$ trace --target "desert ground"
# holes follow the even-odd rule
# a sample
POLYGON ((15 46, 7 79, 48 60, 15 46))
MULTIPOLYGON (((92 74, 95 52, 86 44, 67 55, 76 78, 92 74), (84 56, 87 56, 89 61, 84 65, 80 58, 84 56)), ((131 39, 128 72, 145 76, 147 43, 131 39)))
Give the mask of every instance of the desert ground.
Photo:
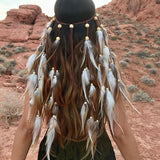
MULTIPOLYGON (((100 13, 102 22, 107 30, 109 37, 109 44, 111 49, 117 56, 117 60, 120 67, 122 78, 126 85, 131 96, 132 102, 136 108, 140 111, 140 114, 133 110, 127 102, 125 104, 125 108, 129 123, 137 142, 141 158, 145 160, 160 160, 160 89, 160 30, 159 19, 154 16, 155 15, 150 14, 151 17, 141 20, 144 16, 141 11, 138 21, 136 17, 121 13, 118 13, 111 9, 112 5, 108 5, 98 9, 99 14, 100 13)), ((13 17, 4 21, 0 22, 1 29, 0 36, 1 37, 0 44, 0 120, 0 160, 6 160, 10 159, 13 142, 17 127, 22 114, 24 105, 23 101, 23 97, 26 85, 27 76, 25 68, 28 57, 33 53, 34 53, 40 41, 38 39, 46 23, 48 22, 49 18, 47 18, 39 11, 38 19, 31 25, 18 24, 18 28, 24 29, 29 31, 29 37, 27 40, 26 36, 16 37, 12 34, 7 40, 5 33, 2 33, 2 27, 5 27, 4 32, 15 32, 10 30, 10 26, 15 24, 11 23, 13 17)), ((38 147, 31 148, 27 157, 27 160, 32 160, 36 159, 38 148, 38 147)), ((110 136, 116 154, 117 160, 123 160, 122 156, 114 142, 110 136)), ((45 127, 43 127, 40 140, 45 132, 45 127)), ((106 127, 109 135, 108 127, 106 127)), ((23 29, 21 32, 24 34, 23 29)))

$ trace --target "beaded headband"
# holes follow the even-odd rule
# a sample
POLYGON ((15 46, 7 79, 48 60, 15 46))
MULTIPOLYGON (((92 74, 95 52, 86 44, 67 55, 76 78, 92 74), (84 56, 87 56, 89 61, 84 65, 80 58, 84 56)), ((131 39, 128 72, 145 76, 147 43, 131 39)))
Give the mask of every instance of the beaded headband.
MULTIPOLYGON (((32 55, 28 60, 27 65, 28 72, 30 73, 27 88, 29 90, 30 100, 30 107, 35 106, 39 109, 39 106, 42 105, 41 109, 42 110, 38 110, 38 115, 35 120, 33 135, 33 144, 40 130, 41 122, 40 114, 42 116, 42 111, 47 109, 51 111, 52 116, 50 120, 47 135, 47 141, 46 143, 47 147, 47 151, 46 149, 48 160, 51 146, 55 136, 55 132, 60 133, 60 129, 57 121, 58 111, 59 106, 58 105, 54 98, 54 90, 56 87, 60 74, 54 67, 50 70, 48 75, 46 75, 47 63, 53 55, 53 53, 47 60, 45 50, 46 37, 51 34, 52 29, 52 25, 56 20, 58 31, 58 35, 53 43, 53 44, 57 49, 59 45, 61 40, 60 34, 61 30, 64 25, 70 27, 70 36, 71 58, 71 71, 73 71, 74 50, 73 49, 73 29, 75 25, 83 24, 86 29, 86 36, 84 37, 83 54, 81 65, 84 68, 81 75, 81 81, 83 92, 84 98, 84 102, 81 108, 80 114, 82 126, 81 127, 81 133, 83 133, 86 125, 88 130, 88 145, 90 142, 91 150, 93 150, 96 139, 93 139, 93 137, 97 137, 99 130, 99 121, 107 117, 108 117, 112 133, 113 133, 113 121, 115 121, 114 112, 115 101, 120 92, 125 97, 135 110, 135 108, 129 100, 126 95, 126 90, 125 86, 122 81, 118 70, 116 66, 116 58, 114 54, 109 50, 108 41, 108 36, 104 27, 100 22, 97 13, 96 15, 87 20, 71 24, 61 22, 54 17, 49 23, 43 33, 41 46, 38 48, 36 53, 32 55), (89 37, 89 30, 90 26, 89 23, 92 19, 96 22, 97 26, 96 36, 99 47, 99 56, 97 62, 94 57, 94 52, 93 48, 92 43, 89 37), (100 94, 99 99, 99 107, 100 105, 99 115, 100 119, 95 119, 89 112, 90 108, 94 113, 94 106, 90 107, 92 103, 92 99, 97 90, 98 90, 100 94), (98 76, 94 77, 97 81, 98 85, 97 89, 94 85, 91 80, 93 76, 90 71, 88 66, 84 65, 85 60, 87 53, 92 64, 95 68, 98 76), (43 94, 44 86, 44 79, 47 78, 50 82, 50 91, 48 94, 48 98, 44 100, 43 94), (37 61, 38 58, 39 62, 37 73, 32 69, 34 65, 37 61), (105 76, 102 73, 102 66, 105 71, 105 76), (91 133, 97 136, 89 135, 91 133), (90 118, 86 119, 88 115, 90 118), (103 78, 101 77, 105 77, 105 81, 103 78), (54 123, 54 128, 52 127, 54 123), (86 89, 89 88, 89 90, 86 89), (52 141, 49 140, 52 139, 52 141)), ((74 76, 70 77, 74 83, 74 76)))

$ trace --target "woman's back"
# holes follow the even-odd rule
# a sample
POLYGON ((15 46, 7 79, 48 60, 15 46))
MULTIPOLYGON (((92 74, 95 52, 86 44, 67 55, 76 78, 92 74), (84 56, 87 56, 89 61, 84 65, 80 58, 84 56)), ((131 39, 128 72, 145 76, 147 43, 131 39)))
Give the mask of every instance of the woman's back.
MULTIPOLYGON (((38 139, 41 128, 42 120, 45 120, 48 125, 46 135, 41 145, 39 155, 42 160, 44 155, 50 160, 51 155, 55 153, 56 158, 65 156, 66 160, 78 158, 79 155, 81 159, 105 159, 108 157, 115 159, 113 150, 109 139, 105 131, 105 124, 108 120, 112 135, 118 134, 117 129, 123 134, 123 130, 120 126, 124 124, 118 122, 119 115, 115 114, 116 110, 120 111, 124 120, 125 118, 122 107, 122 95, 127 99, 125 86, 122 82, 116 61, 116 57, 114 53, 110 51, 108 44, 108 36, 104 27, 100 22, 98 15, 95 12, 95 7, 92 0, 57 0, 55 6, 55 16, 49 23, 43 33, 40 46, 37 49, 36 53, 29 58, 27 65, 29 75, 27 88, 27 92, 29 95, 29 103, 30 107, 26 107, 22 122, 27 126, 33 126, 33 132, 32 144, 34 144, 38 139)), ((26 147, 30 144, 28 140, 26 147)))
MULTIPOLYGON (((67 143, 64 147, 65 148, 61 148, 58 141, 57 141, 52 144, 51 153, 50 151, 51 160, 80 160, 84 157, 85 160, 91 160, 91 154, 90 154, 86 157, 85 158, 86 150, 86 140, 84 140, 80 142, 75 142, 71 141, 67 143)), ((115 160, 115 156, 111 143, 107 134, 105 130, 102 135, 99 136, 97 142, 97 146, 96 151, 94 156, 94 160, 115 160)), ((46 136, 45 136, 40 145, 38 160, 47 160, 46 149, 45 144, 46 140, 46 136)))

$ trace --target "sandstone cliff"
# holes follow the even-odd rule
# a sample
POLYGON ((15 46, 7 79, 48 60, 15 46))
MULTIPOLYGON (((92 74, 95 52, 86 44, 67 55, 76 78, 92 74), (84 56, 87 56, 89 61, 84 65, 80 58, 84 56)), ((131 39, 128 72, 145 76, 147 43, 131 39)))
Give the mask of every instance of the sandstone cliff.
POLYGON ((125 14, 129 16, 130 17, 134 18, 139 21, 143 21, 148 20, 146 21, 151 20, 149 21, 155 24, 156 22, 157 26, 160 25, 160 0, 112 0, 112 1, 109 5, 105 6, 109 9, 112 9, 113 13, 114 12, 125 14))
POLYGON ((1 21, 0 22, 0 47, 4 45, 6 43, 10 42, 15 43, 19 43, 26 42, 28 43, 24 43, 24 45, 28 45, 29 43, 29 46, 33 44, 35 42, 37 46, 38 41, 36 40, 39 40, 41 36, 41 34, 46 24, 49 20, 49 18, 42 13, 41 9, 39 6, 33 5, 22 5, 18 7, 20 8, 18 9, 13 9, 7 12, 7 16, 5 20, 1 21))

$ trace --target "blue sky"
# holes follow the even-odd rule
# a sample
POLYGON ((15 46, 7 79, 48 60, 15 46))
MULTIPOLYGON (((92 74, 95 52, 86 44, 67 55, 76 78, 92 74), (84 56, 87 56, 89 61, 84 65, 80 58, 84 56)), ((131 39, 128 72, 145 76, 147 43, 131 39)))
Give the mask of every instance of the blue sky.
MULTIPOLYGON (((54 9, 54 4, 56 0, 0 0, 0 20, 4 19, 6 16, 6 12, 11 9, 16 8, 18 8, 19 5, 26 4, 34 4, 39 5, 42 9, 42 10, 46 15, 53 16, 54 14, 53 7, 54 9)), ((106 4, 110 2, 112 0, 93 0, 95 3, 96 7, 99 7, 106 4)))

